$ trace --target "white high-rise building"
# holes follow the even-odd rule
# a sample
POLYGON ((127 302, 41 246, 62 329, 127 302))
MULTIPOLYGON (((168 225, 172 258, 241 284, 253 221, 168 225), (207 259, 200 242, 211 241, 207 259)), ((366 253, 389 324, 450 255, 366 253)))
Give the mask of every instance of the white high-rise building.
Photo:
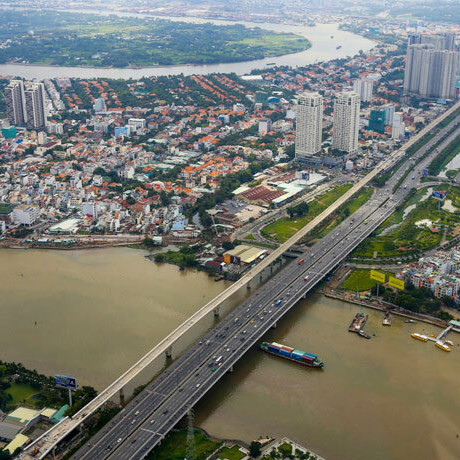
POLYGON ((333 139, 332 148, 340 151, 349 153, 354 152, 358 149, 359 119, 360 115, 360 99, 358 94, 354 92, 343 92, 336 95, 334 102, 333 133, 333 139))
POLYGON ((107 108, 105 99, 101 97, 94 100, 94 103, 93 108, 96 114, 97 113, 102 113, 107 112, 107 108))
POLYGON ((371 102, 372 100, 373 88, 373 83, 371 80, 365 79, 358 79, 360 80, 355 80, 353 86, 353 91, 358 94, 362 102, 371 102))
POLYGON ((403 121, 403 114, 399 112, 395 112, 393 116, 392 131, 392 138, 395 139, 400 139, 404 136, 405 132, 405 125, 403 121))
POLYGON ((28 129, 37 129, 39 130, 46 129, 47 114, 46 109, 46 97, 45 88, 43 83, 29 83, 26 87, 25 92, 26 110, 27 116, 26 125, 28 129))
POLYGON ((25 101, 24 85, 23 81, 19 80, 11 80, 8 86, 5 88, 4 93, 6 103, 8 120, 11 125, 25 126, 26 122, 25 101))
POLYGON ((321 152, 322 134, 323 106, 323 98, 318 92, 305 92, 300 96, 296 110, 296 119, 297 121, 296 128, 295 151, 296 159, 301 160, 321 152))

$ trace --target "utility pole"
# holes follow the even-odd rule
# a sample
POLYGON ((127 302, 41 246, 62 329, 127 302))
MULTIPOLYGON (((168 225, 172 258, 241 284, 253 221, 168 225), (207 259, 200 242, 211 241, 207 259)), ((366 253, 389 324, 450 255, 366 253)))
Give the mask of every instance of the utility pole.
POLYGON ((188 422, 188 426, 186 446, 186 460, 196 460, 195 449, 195 443, 193 423, 194 419, 194 413, 191 407, 187 414, 188 422))

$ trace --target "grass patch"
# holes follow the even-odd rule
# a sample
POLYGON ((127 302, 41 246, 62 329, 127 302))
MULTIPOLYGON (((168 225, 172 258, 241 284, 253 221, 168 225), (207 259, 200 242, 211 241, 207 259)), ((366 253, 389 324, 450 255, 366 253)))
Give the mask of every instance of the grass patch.
POLYGON ((35 404, 31 398, 39 392, 39 390, 33 388, 31 385, 19 383, 12 383, 10 387, 4 391, 5 393, 11 395, 15 404, 25 403, 26 402, 29 404, 35 404))
MULTIPOLYGON (((162 444, 150 453, 147 458, 149 460, 183 460, 186 456, 186 442, 187 432, 186 428, 181 430, 172 432, 168 434, 162 444)), ((195 430, 195 454, 197 460, 204 460, 223 443, 212 441, 206 437, 204 433, 200 430, 195 430)))
POLYGON ((219 450, 217 454, 219 458, 223 459, 234 460, 240 460, 245 457, 245 454, 244 454, 240 451, 238 446, 234 446, 230 448, 229 447, 225 447, 220 450, 219 450))
POLYGON ((248 240, 253 241, 257 239, 253 236, 255 235, 250 234, 248 235, 244 238, 244 240, 248 240))
POLYGON ((261 229, 261 234, 266 238, 272 239, 278 242, 282 243, 286 241, 311 221, 351 188, 352 184, 347 184, 335 188, 332 190, 319 197, 314 201, 309 203, 308 214, 303 217, 291 218, 283 217, 261 229))
MULTIPOLYGON (((372 289, 378 282, 370 278, 370 270, 366 269, 356 269, 340 284, 340 288, 352 291, 367 291, 372 289)), ((386 276, 386 280, 388 280, 388 276, 393 274, 389 272, 385 271, 386 276)))

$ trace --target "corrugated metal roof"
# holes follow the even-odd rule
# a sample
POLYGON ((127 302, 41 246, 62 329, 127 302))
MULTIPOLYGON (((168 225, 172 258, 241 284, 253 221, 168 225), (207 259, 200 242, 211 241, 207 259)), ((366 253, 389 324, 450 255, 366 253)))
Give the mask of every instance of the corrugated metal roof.
POLYGON ((21 448, 24 444, 28 442, 29 438, 26 436, 22 434, 17 434, 15 437, 5 448, 7 450, 12 454, 17 450, 15 449, 21 448))
POLYGON ((4 422, 0 422, 0 439, 4 439, 8 441, 10 441, 14 439, 17 434, 18 433, 24 428, 20 426, 10 423, 3 421, 4 422))
POLYGON ((68 405, 64 405, 55 413, 51 420, 53 423, 57 423, 58 422, 63 418, 65 413, 69 407, 68 405))

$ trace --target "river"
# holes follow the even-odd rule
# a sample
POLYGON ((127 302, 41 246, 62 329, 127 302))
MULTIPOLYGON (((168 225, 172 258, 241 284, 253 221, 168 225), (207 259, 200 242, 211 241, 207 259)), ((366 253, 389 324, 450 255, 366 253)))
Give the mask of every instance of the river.
MULTIPOLYGON (((307 369, 252 349, 197 407, 196 422, 214 436, 250 441, 260 435, 288 436, 307 446, 329 460, 398 460, 402 458, 443 460, 460 459, 460 411, 459 384, 460 368, 458 334, 449 335, 455 344, 451 353, 441 352, 431 342, 423 343, 409 338, 412 331, 438 332, 436 327, 424 324, 406 324, 403 319, 395 317, 391 327, 381 327, 382 313, 370 310, 366 331, 376 336, 367 341, 347 332, 347 327, 358 307, 316 295, 299 304, 264 340, 281 342, 316 354, 326 363, 323 371, 307 369)), ((19 361, 46 374, 62 373, 75 375, 81 384, 91 384, 100 388, 119 375, 143 354, 206 301, 225 288, 225 284, 212 282, 205 274, 191 271, 180 272, 175 266, 156 264, 145 260, 143 250, 117 249, 71 251, 0 250, 1 318, 0 359, 19 361)), ((179 346, 198 338, 197 331, 179 346)), ((201 330, 211 327, 214 321, 211 317, 201 330)), ((156 369, 149 369, 148 377, 162 366, 160 362, 156 369)))
MULTIPOLYGON (((189 65, 148 67, 136 69, 124 68, 99 68, 69 67, 11 64, 0 64, 0 75, 18 76, 28 79, 43 79, 60 77, 83 78, 106 78, 137 79, 150 76, 160 76, 223 73, 235 73, 239 75, 247 74, 256 69, 266 68, 268 63, 274 63, 278 66, 289 66, 296 67, 314 63, 318 61, 327 61, 339 58, 344 58, 356 55, 360 51, 368 51, 375 45, 373 41, 349 32, 340 30, 338 24, 331 23, 325 24, 318 24, 313 27, 288 25, 284 24, 258 23, 240 21, 206 20, 198 18, 166 17, 160 17, 164 19, 194 23, 211 23, 219 25, 227 25, 242 24, 248 27, 256 27, 277 32, 296 33, 309 39, 312 45, 310 49, 301 52, 275 57, 236 63, 211 64, 207 65, 189 65), (342 45, 340 49, 336 49, 338 45, 342 45)), ((135 14, 123 13, 117 13, 121 16, 140 16, 135 14)), ((94 14, 94 12, 83 10, 83 12, 94 14)), ((109 14, 98 12, 98 14, 109 14)))

